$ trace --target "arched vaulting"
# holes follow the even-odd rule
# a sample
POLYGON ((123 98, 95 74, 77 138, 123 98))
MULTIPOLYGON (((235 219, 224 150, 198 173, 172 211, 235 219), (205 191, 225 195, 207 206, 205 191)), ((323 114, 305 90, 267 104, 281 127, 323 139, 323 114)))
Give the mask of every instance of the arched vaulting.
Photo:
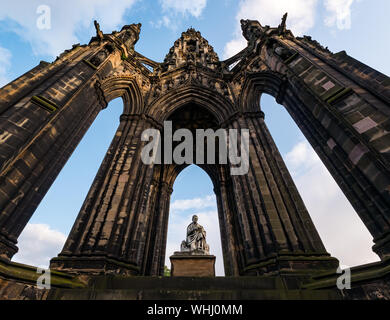
POLYGON ((240 109, 244 112, 253 112, 259 110, 259 105, 260 97, 262 93, 266 93, 271 95, 275 97, 275 99, 279 100, 285 92, 287 84, 286 79, 280 74, 276 72, 265 71, 263 72, 255 73, 251 73, 245 80, 240 93, 239 100, 240 109))
POLYGON ((220 123, 226 120, 227 116, 233 114, 236 110, 232 103, 224 97, 212 90, 206 87, 197 85, 188 85, 169 92, 165 95, 154 101, 146 108, 145 112, 156 120, 161 122, 169 118, 172 113, 180 107, 189 103, 194 103, 206 109, 215 116, 216 120, 220 123))
POLYGON ((107 102, 119 97, 123 98, 124 107, 123 114, 142 114, 144 104, 143 100, 143 96, 138 84, 135 78, 131 76, 124 76, 115 76, 104 79, 101 83, 100 87, 102 90, 105 98, 107 102))

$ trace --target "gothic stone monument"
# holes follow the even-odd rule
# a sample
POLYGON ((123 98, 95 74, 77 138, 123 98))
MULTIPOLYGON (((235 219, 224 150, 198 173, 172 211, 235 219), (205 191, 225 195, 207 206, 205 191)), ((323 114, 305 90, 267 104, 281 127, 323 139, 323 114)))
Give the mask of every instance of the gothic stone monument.
POLYGON ((88 298, 90 280, 112 276, 124 277, 121 286, 128 281, 140 281, 136 276, 163 276, 170 197, 174 181, 186 164, 144 165, 139 157, 142 149, 141 133, 148 128, 163 130, 163 121, 172 120, 174 128, 203 128, 248 129, 250 133, 249 172, 245 175, 231 176, 228 164, 198 164, 212 179, 217 200, 225 271, 229 283, 232 297, 261 297, 262 288, 284 288, 286 298, 292 288, 312 298, 324 290, 346 298, 367 298, 389 297, 390 229, 390 78, 349 56, 345 51, 333 53, 308 36, 296 37, 287 29, 285 15, 278 27, 263 26, 258 21, 242 20, 241 24, 247 47, 229 59, 221 61, 207 40, 197 30, 189 29, 178 38, 162 62, 155 62, 136 51, 134 46, 139 38, 141 24, 126 25, 120 31, 105 35, 96 23, 97 33, 87 45, 75 45, 51 63, 43 62, 2 88, 0 94, 0 297, 59 298, 62 293, 51 294, 63 288, 88 298), (327 252, 268 129, 259 103, 262 93, 270 94, 286 109, 321 159, 372 235, 374 243, 373 249, 382 261, 352 269, 352 290, 339 291, 336 287, 338 261, 327 252), (51 260, 52 288, 50 295, 35 290, 36 268, 13 263, 11 259, 18 250, 17 240, 42 199, 98 114, 112 99, 122 97, 124 106, 119 126, 60 255, 51 260))
POLYGON ((215 276, 215 256, 209 254, 210 248, 206 241, 206 232, 202 226, 198 222, 198 218, 195 214, 192 218, 192 223, 189 224, 187 228, 187 235, 186 240, 182 241, 181 246, 181 250, 170 257, 171 265, 171 276, 193 276, 210 277, 215 276))

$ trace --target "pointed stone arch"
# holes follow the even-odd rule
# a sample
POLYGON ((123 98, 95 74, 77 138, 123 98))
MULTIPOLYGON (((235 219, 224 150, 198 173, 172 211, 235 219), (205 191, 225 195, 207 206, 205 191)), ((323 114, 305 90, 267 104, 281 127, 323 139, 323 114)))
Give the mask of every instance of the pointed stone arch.
POLYGON ((170 91, 153 102, 146 108, 145 112, 158 121, 161 122, 168 118, 176 110, 182 106, 191 102, 205 108, 215 116, 216 120, 220 123, 226 120, 228 115, 232 114, 236 111, 234 105, 227 99, 213 90, 202 86, 190 84, 186 86, 180 87, 175 90, 170 91))
POLYGON ((143 97, 142 93, 135 77, 131 76, 121 75, 123 76, 112 76, 101 81, 100 87, 103 92, 105 100, 108 102, 116 98, 121 97, 124 103, 124 107, 123 114, 138 114, 142 113, 142 109, 144 104, 143 97))

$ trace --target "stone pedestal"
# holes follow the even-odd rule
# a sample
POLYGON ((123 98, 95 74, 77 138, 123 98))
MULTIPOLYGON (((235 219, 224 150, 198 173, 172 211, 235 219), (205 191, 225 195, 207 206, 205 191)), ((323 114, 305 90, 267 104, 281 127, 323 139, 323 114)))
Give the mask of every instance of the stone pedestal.
POLYGON ((171 276, 182 277, 215 277, 215 261, 216 257, 213 255, 201 255, 179 252, 175 252, 174 255, 170 256, 171 266, 171 276))

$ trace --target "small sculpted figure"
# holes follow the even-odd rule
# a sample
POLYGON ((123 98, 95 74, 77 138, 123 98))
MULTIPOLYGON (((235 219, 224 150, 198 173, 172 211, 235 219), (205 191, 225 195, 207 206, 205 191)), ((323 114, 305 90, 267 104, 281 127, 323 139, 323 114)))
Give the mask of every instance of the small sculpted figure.
POLYGON ((206 232, 202 226, 198 222, 198 216, 193 215, 192 219, 192 223, 189 224, 187 228, 187 236, 185 241, 182 241, 181 248, 181 252, 191 252, 201 254, 209 254, 209 246, 206 242, 206 232))

